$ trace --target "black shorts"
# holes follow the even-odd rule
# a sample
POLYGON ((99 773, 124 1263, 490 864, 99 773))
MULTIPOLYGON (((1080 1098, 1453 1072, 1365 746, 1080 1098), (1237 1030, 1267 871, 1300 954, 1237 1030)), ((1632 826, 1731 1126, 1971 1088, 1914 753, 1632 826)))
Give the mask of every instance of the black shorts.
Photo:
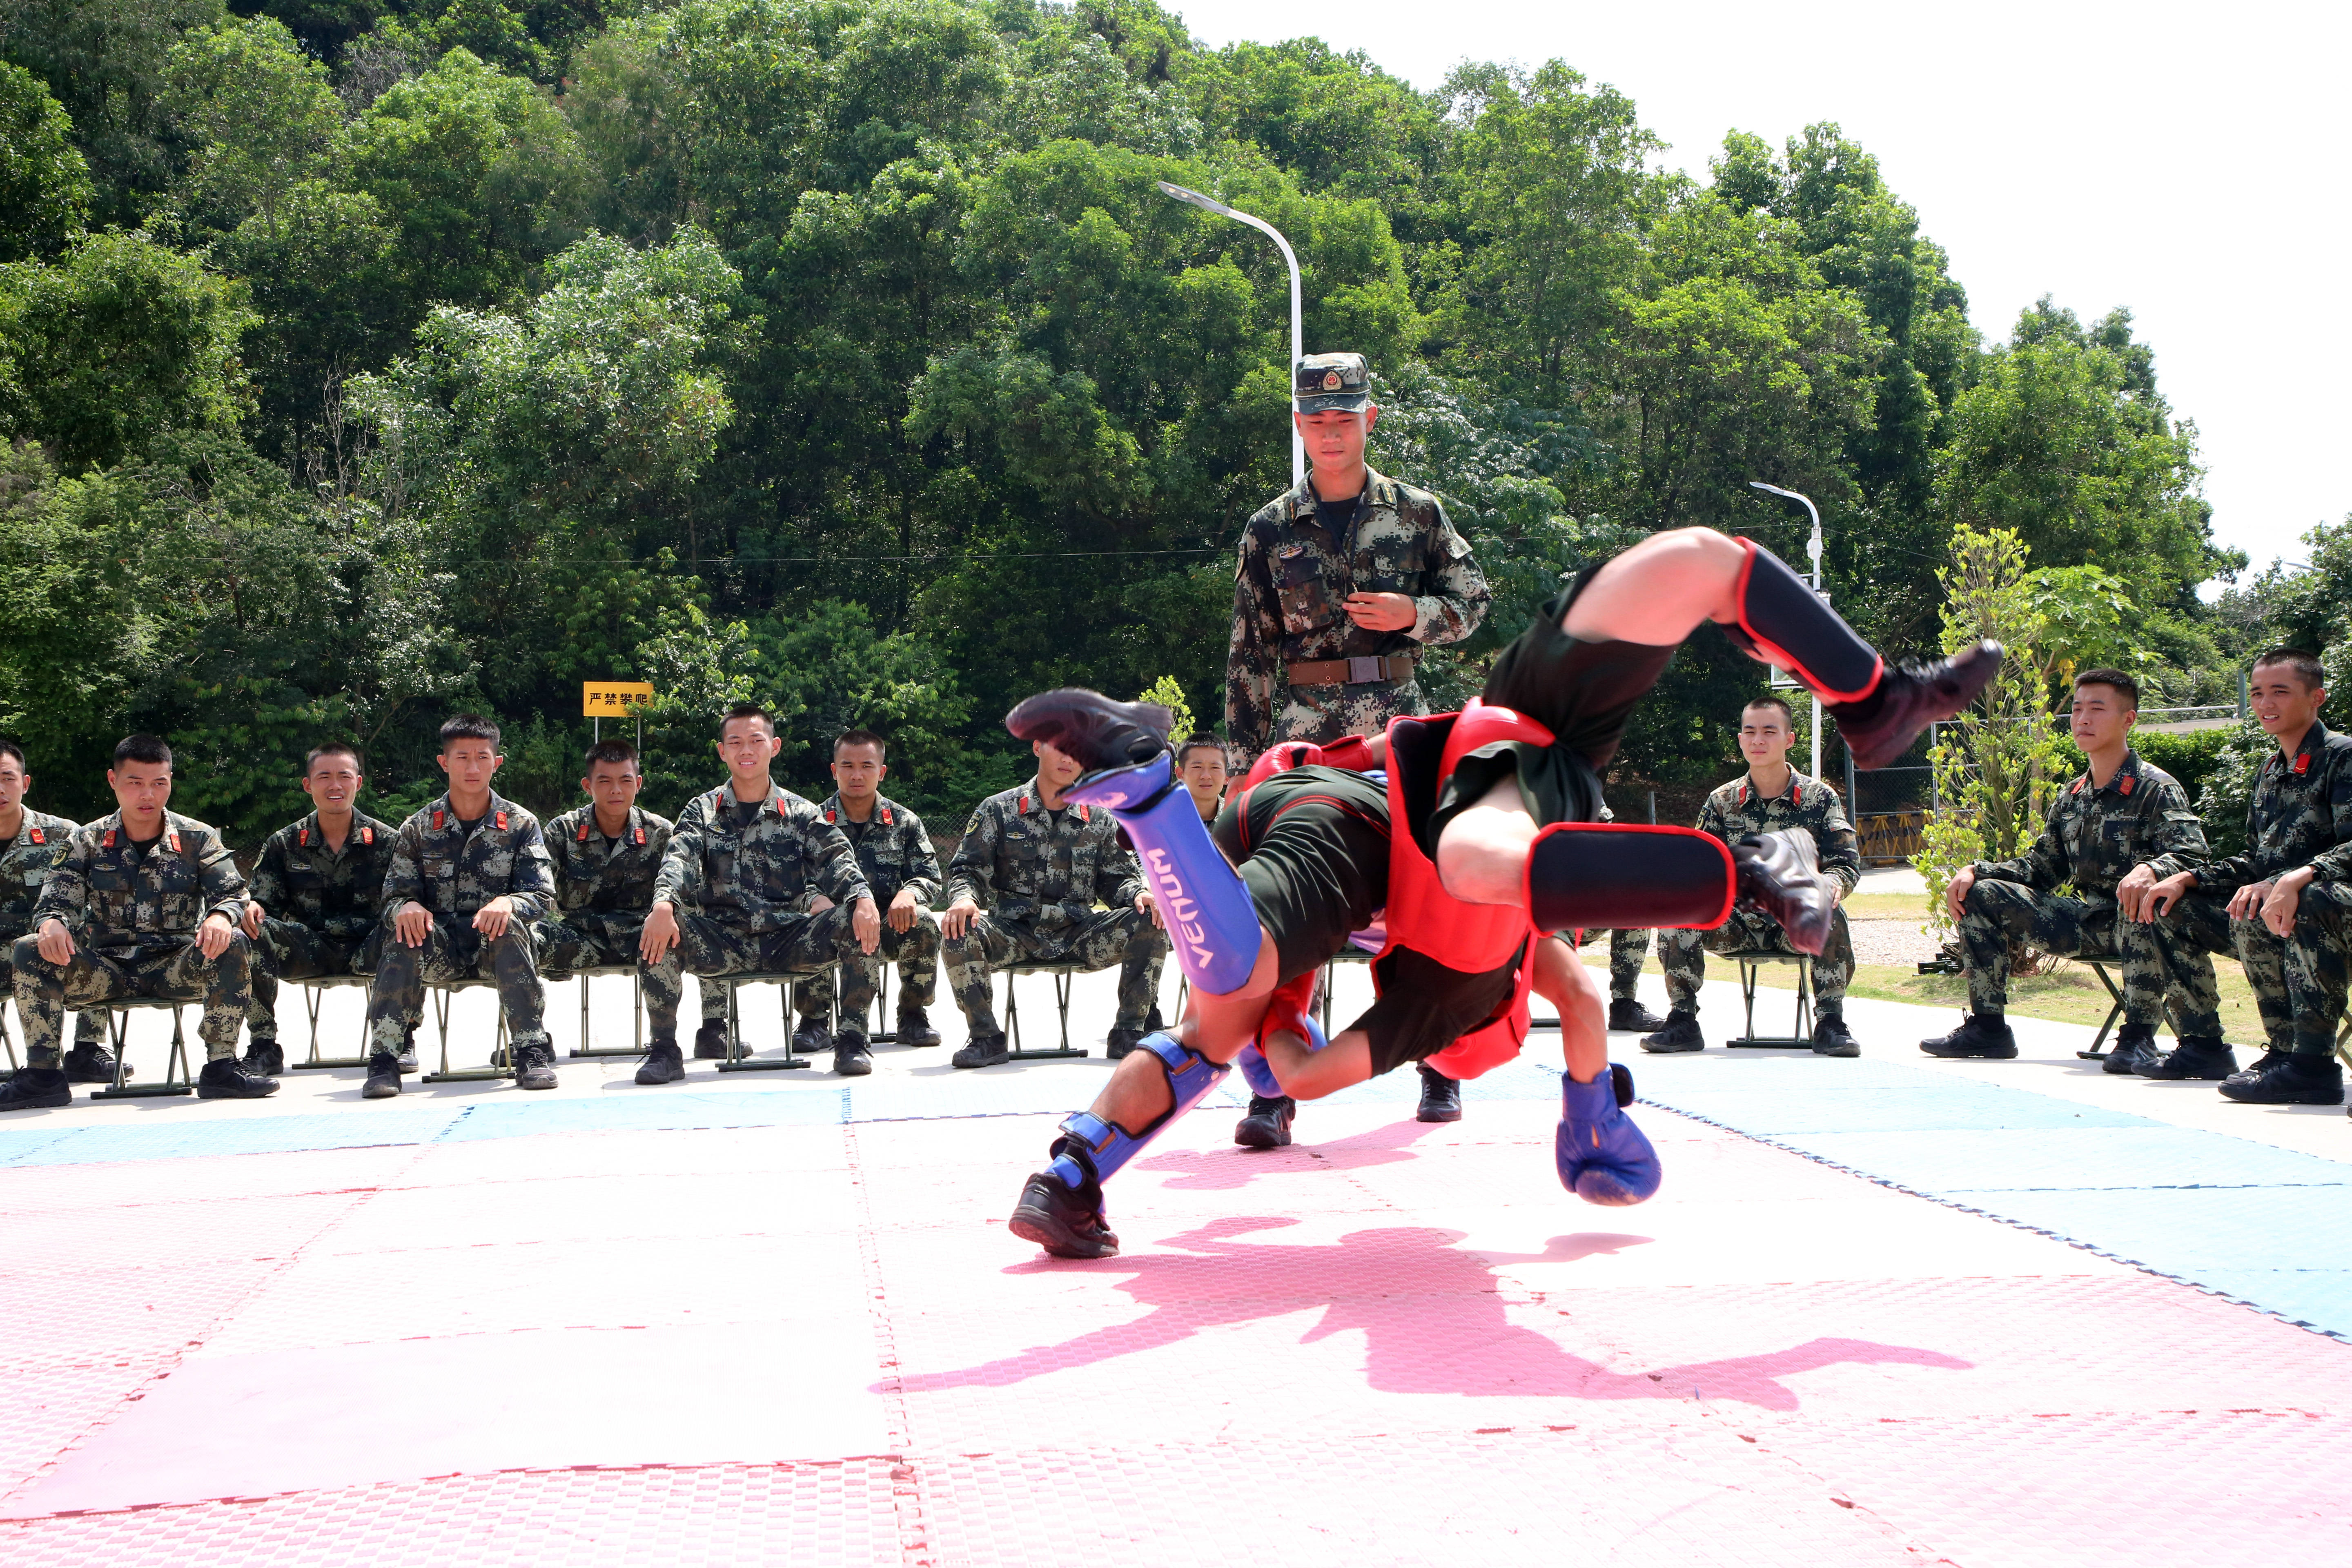
POLYGON ((1282 982, 1318 968, 1343 946, 1351 932, 1369 927, 1386 902, 1390 871, 1389 806, 1383 784, 1366 774, 1325 766, 1308 766, 1273 775, 1227 803, 1212 829, 1225 857, 1236 863, 1264 929, 1276 942, 1282 982))
POLYGON ((1433 847, 1446 820, 1480 798, 1505 776, 1516 775, 1522 802, 1538 824, 1598 821, 1603 805, 1601 772, 1614 759, 1633 707, 1656 685, 1676 647, 1615 641, 1588 642, 1570 637, 1559 626, 1569 608, 1600 568, 1586 567, 1495 660, 1481 696, 1487 704, 1510 708, 1546 725, 1555 736, 1550 747, 1504 742, 1482 749, 1459 762, 1427 824, 1427 843, 1433 847))
POLYGON ((1398 947, 1375 963, 1380 994, 1373 1005, 1349 1027, 1367 1032, 1373 1076, 1383 1075, 1406 1062, 1423 1060, 1486 1024, 1515 996, 1517 964, 1525 954, 1524 943, 1519 954, 1495 970, 1475 975, 1454 970, 1412 949, 1398 947))

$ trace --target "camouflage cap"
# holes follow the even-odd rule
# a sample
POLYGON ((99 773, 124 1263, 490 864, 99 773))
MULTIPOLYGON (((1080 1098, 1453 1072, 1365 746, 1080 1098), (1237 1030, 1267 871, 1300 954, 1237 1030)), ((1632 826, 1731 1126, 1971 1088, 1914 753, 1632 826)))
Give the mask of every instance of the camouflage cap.
POLYGON ((1299 413, 1312 413, 1327 409, 1356 411, 1365 408, 1370 401, 1367 362, 1360 353, 1336 353, 1306 356, 1297 363, 1294 388, 1299 413))

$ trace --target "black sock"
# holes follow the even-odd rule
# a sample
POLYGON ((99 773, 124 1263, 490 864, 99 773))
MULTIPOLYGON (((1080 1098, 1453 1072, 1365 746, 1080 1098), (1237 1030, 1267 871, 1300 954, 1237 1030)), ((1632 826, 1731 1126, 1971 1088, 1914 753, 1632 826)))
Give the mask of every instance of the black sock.
POLYGON ((1997 1008, 1990 1010, 1975 1012, 1973 1016, 1975 1021, 1988 1027, 2006 1027, 2005 1016, 2005 1009, 1997 1008))
POLYGON ((1879 656, 1817 593, 1773 553, 1755 546, 1742 586, 1739 626, 1759 644, 1767 644, 1795 663, 1794 673, 1834 705, 1852 708, 1853 719, 1868 717, 1861 709, 1875 696, 1881 662, 1879 656))

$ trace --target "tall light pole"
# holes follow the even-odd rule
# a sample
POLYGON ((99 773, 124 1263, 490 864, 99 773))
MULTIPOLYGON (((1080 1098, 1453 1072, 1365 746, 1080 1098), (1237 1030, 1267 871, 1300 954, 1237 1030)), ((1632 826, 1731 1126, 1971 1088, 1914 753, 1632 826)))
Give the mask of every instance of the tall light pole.
MULTIPOLYGON (((1163 181, 1154 182, 1170 197, 1258 229, 1273 239, 1287 266, 1289 281, 1290 365, 1286 378, 1294 388, 1291 405, 1293 415, 1297 414, 1296 383, 1297 365, 1303 357, 1303 342, 1300 270, 1291 246, 1278 230, 1260 218, 1231 207, 1201 192, 1163 181)), ((1304 479, 1306 470, 1303 443, 1294 419, 1291 431, 1292 473, 1294 487, 1304 479)))
MULTIPOLYGON (((1817 594, 1822 594, 1822 570, 1823 539, 1822 524, 1817 508, 1806 495, 1761 481, 1749 481, 1750 487, 1769 494, 1798 501, 1805 507, 1811 520, 1811 530, 1808 544, 1808 554, 1811 569, 1810 584, 1817 594)), ((1818 780, 1821 775, 1822 703, 1817 693, 1813 698, 1811 744, 1811 774, 1818 780)))

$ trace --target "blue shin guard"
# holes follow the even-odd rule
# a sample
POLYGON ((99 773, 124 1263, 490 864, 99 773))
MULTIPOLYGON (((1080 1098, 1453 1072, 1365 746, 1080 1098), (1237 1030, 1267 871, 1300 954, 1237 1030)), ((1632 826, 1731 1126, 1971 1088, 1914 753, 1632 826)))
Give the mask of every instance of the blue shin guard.
POLYGON ((1194 1107, 1221 1082, 1228 1071, 1163 1033, 1147 1034, 1137 1048, 1157 1057, 1167 1078, 1172 1100, 1171 1107, 1136 1134, 1088 1111, 1074 1112, 1062 1122, 1048 1171, 1074 1191, 1083 1191, 1089 1181, 1098 1184, 1116 1173, 1172 1121, 1194 1107))
POLYGON ((1591 1203, 1619 1207, 1644 1201, 1657 1191, 1662 1180, 1662 1167, 1649 1140, 1623 1111, 1633 1097, 1631 1075, 1623 1067, 1612 1065, 1608 1075, 1591 1083, 1580 1083, 1563 1070, 1563 1114, 1556 1133, 1556 1163, 1562 1184, 1591 1203))
POLYGON ((1179 965, 1194 989, 1220 996, 1237 991, 1247 982, 1255 966, 1263 932, 1246 887, 1217 847, 1187 792, 1178 786, 1171 759, 1165 752, 1141 763, 1090 773, 1066 793, 1066 799, 1111 810, 1134 843, 1148 887, 1162 914, 1179 965))

